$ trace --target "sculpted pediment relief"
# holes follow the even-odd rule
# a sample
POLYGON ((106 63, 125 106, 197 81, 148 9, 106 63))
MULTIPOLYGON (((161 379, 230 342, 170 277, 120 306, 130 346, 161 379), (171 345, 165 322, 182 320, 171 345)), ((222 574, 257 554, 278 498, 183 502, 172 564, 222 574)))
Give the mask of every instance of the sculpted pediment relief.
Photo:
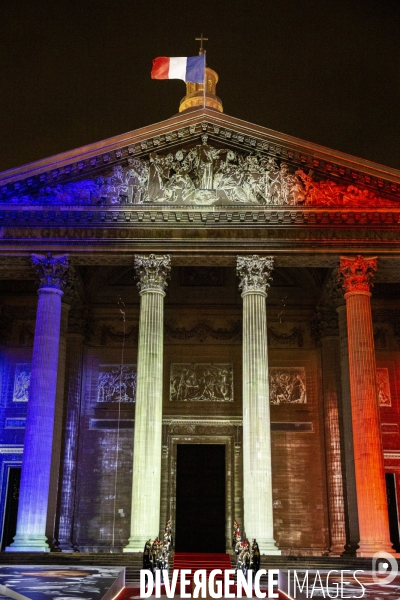
POLYGON ((305 171, 287 162, 257 150, 249 152, 238 152, 236 148, 217 147, 209 142, 208 134, 204 134, 198 142, 177 150, 160 152, 152 151, 146 158, 130 158, 99 175, 77 181, 44 186, 36 192, 19 194, 6 199, 4 203, 26 205, 58 205, 125 206, 152 205, 225 206, 229 205, 341 207, 369 208, 376 207, 400 207, 399 203, 376 195, 372 190, 327 179, 317 179, 311 170, 305 171))

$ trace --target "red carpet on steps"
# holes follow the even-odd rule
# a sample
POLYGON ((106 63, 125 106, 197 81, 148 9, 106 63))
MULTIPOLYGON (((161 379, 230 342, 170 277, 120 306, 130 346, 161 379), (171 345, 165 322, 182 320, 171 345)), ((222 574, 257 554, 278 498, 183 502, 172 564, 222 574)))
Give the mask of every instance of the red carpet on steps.
MULTIPOLYGON (((174 555, 173 570, 191 569, 192 573, 196 570, 202 569, 207 571, 207 575, 214 569, 221 569, 222 571, 232 568, 231 562, 231 558, 229 554, 199 553, 186 553, 178 552, 174 555)), ((140 589, 135 587, 136 588, 124 588, 115 600, 132 600, 140 596, 140 589)), ((176 593, 176 597, 179 597, 179 588, 180 577, 179 575, 176 593)), ((281 600, 286 600, 287 596, 280 593, 279 595, 281 600)), ((166 595, 164 589, 162 586, 162 594, 166 595)), ((187 592, 189 592, 189 586, 187 586, 187 592)))
POLYGON ((207 571, 207 577, 213 569, 221 569, 222 571, 232 568, 230 555, 223 553, 190 553, 176 552, 174 556, 173 569, 175 570, 190 569, 192 573, 196 570, 202 569, 207 571))

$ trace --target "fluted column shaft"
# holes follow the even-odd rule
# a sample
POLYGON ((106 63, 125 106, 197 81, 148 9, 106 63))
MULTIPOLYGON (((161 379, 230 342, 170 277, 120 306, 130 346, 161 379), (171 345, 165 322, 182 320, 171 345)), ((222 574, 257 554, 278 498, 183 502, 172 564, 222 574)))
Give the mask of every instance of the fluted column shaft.
POLYGON ((9 551, 50 551, 46 539, 46 524, 49 500, 54 425, 61 315, 61 303, 63 279, 67 266, 66 257, 32 256, 40 278, 41 287, 38 292, 38 303, 31 371, 31 377, 24 446, 17 524, 17 532, 12 545, 6 549, 9 551))
POLYGON ((150 255, 150 257, 135 257, 135 265, 140 277, 139 285, 141 298, 140 310, 135 419, 132 494, 131 521, 131 531, 128 545, 124 548, 124 552, 132 552, 143 551, 144 544, 149 538, 153 539, 159 535, 160 517, 161 468, 162 436, 163 341, 164 313, 164 301, 166 281, 170 268, 170 257, 150 255))
POLYGON ((52 461, 50 483, 48 513, 47 517, 46 534, 50 543, 54 542, 56 537, 56 521, 61 455, 62 434, 64 421, 65 407, 65 381, 66 361, 68 318, 69 317, 70 305, 62 302, 61 307, 61 318, 57 378, 56 399, 54 421, 52 461))
POLYGON ((65 442, 62 469, 60 512, 58 535, 59 544, 62 551, 67 552, 73 551, 74 546, 73 533, 77 468, 78 445, 79 439, 79 426, 82 384, 82 370, 84 343, 84 335, 79 333, 72 333, 67 335, 67 361, 68 383, 68 396, 65 431, 65 442))
POLYGON ((378 551, 389 551, 393 548, 390 542, 381 432, 376 380, 376 364, 369 288, 373 274, 376 269, 376 259, 359 257, 353 258, 341 258, 339 273, 343 280, 346 304, 348 336, 350 387, 351 398, 356 482, 360 539, 357 556, 371 556, 378 551))
POLYGON ((267 346, 266 291, 272 267, 272 258, 239 257, 237 270, 240 277, 243 302, 243 472, 244 524, 246 534, 249 540, 257 538, 261 554, 281 554, 274 541, 273 528, 273 514, 270 417, 267 346))
POLYGON ((346 305, 344 304, 337 307, 339 330, 340 354, 341 390, 341 402, 343 435, 342 436, 344 452, 345 478, 346 495, 345 495, 347 538, 346 550, 352 554, 356 551, 360 537, 359 533, 358 518, 357 495, 355 477, 353 434, 350 386, 347 324, 346 309, 346 305))
POLYGON ((339 357, 339 338, 332 336, 321 337, 323 376, 324 420, 325 430, 325 441, 327 472, 327 482, 329 515, 330 555, 342 555, 346 541, 343 484, 338 405, 338 396, 340 381, 338 376, 340 372, 339 357))

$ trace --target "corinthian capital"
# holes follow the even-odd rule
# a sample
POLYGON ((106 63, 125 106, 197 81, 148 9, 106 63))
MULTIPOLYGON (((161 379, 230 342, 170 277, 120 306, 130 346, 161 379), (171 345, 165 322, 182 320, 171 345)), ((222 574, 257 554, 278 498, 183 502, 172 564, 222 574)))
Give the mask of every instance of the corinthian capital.
POLYGON ((237 274, 240 279, 239 289, 241 289, 243 293, 250 292, 261 292, 266 294, 266 290, 270 286, 271 272, 273 269, 273 257, 259 257, 257 254, 249 257, 237 256, 237 274))
POLYGON ((373 285, 373 279, 377 266, 377 257, 369 257, 365 258, 360 255, 353 257, 340 257, 340 265, 338 271, 338 278, 341 282, 345 293, 361 291, 368 292, 373 285))
POLYGON ((134 266, 139 279, 138 284, 139 289, 141 292, 148 291, 158 291, 164 292, 167 285, 167 280, 170 276, 171 264, 171 259, 169 255, 157 255, 151 254, 147 256, 136 255, 134 259, 134 266))
POLYGON ((68 255, 61 255, 53 256, 50 252, 45 255, 37 255, 35 254, 31 255, 31 259, 36 272, 39 283, 39 288, 54 288, 62 291, 66 283, 66 279, 68 268, 68 255))
POLYGON ((345 300, 343 294, 343 289, 341 281, 339 281, 338 276, 338 271, 335 267, 332 272, 329 278, 326 282, 324 288, 322 296, 322 306, 334 306, 336 309, 340 306, 345 305, 345 300))

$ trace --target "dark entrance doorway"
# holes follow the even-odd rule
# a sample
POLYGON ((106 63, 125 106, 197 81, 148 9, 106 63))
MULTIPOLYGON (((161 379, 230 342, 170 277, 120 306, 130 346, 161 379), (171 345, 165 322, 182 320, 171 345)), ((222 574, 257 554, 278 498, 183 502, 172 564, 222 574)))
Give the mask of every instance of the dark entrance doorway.
POLYGON ((388 505, 389 521, 390 539, 397 553, 400 551, 400 544, 399 525, 398 510, 396 488, 396 481, 394 473, 385 473, 388 505))
POLYGON ((225 553, 225 542, 225 444, 178 444, 177 449, 176 523, 176 551, 183 552, 204 552, 225 553))
POLYGON ((20 488, 21 468, 19 467, 9 467, 8 480, 4 524, 1 548, 2 551, 11 544, 16 533, 17 518, 19 495, 20 488))

